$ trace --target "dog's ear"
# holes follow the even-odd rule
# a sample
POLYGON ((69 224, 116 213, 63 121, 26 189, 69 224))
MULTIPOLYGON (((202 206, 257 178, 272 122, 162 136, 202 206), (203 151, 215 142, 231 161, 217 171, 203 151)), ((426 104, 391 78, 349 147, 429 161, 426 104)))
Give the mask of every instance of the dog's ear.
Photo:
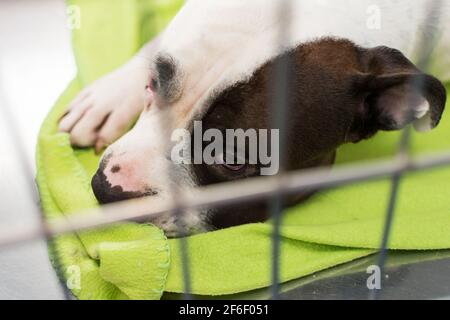
POLYGON ((446 101, 446 90, 440 81, 433 77, 423 73, 418 69, 399 51, 385 47, 378 47, 373 49, 363 50, 361 54, 361 61, 364 72, 354 75, 354 88, 360 104, 359 108, 350 132, 349 140, 355 142, 369 137, 379 130, 399 130, 412 123, 416 131, 428 131, 437 126, 443 113, 446 101))

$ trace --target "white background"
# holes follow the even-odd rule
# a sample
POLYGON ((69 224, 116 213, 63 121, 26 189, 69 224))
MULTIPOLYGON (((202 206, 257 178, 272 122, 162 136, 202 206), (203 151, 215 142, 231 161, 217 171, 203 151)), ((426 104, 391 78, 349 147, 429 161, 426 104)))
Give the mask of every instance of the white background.
MULTIPOLYGON (((27 225, 39 223, 37 211, 37 193, 30 194, 30 186, 34 187, 34 152, 38 130, 47 112, 75 74, 75 70, 70 41, 70 31, 66 27, 65 9, 63 0, 0 0, 0 106, 3 110, 0 114, 0 231, 13 226, 27 225), (33 174, 27 176, 16 150, 21 143, 26 154, 23 160, 33 174), (14 139, 11 130, 12 126, 17 128, 18 139, 14 139), (12 116, 13 121, 5 117, 5 107, 12 116)), ((40 242, 0 249, 0 299, 58 299, 63 297, 54 272, 49 264, 45 242, 40 242)))

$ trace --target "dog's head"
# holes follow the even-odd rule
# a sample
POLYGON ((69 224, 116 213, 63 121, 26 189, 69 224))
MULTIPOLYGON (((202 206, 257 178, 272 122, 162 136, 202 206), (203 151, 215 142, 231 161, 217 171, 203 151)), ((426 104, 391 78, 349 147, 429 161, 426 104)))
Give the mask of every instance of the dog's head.
MULTIPOLYGON (((151 81, 155 102, 145 110, 132 130, 107 149, 92 183, 95 194, 100 202, 104 203, 144 196, 168 198, 173 183, 182 188, 212 184, 260 175, 263 168, 268 166, 259 157, 257 163, 249 163, 249 138, 245 144, 247 148, 243 154, 237 155, 238 151, 229 158, 243 157, 245 163, 195 163, 194 158, 196 147, 191 146, 192 164, 175 164, 172 158, 174 143, 171 139, 173 130, 181 126, 192 133, 196 130, 193 125, 193 120, 201 120, 200 132, 205 133, 212 128, 224 133, 228 129, 275 129, 271 127, 274 78, 274 67, 279 60, 287 57, 290 62, 288 91, 289 103, 286 131, 287 142, 283 155, 287 169, 292 170, 331 165, 337 148, 344 143, 354 143, 372 136, 379 130, 399 130, 411 123, 419 131, 431 130, 439 123, 445 105, 446 91, 437 79, 420 71, 399 51, 386 47, 362 48, 346 40, 326 38, 297 46, 261 65, 243 80, 227 84, 204 95, 192 95, 192 88, 186 85, 188 75, 175 56, 160 55, 155 64, 155 71, 151 81), (192 106, 200 100, 202 105, 201 111, 192 112, 192 106), (173 118, 170 125, 160 119, 173 118), (168 179, 163 173, 166 168, 169 173, 168 179)), ((260 203, 188 215, 181 225, 183 230, 173 224, 167 217, 155 222, 172 235, 193 231, 196 227, 200 229, 219 228, 245 223, 266 220, 267 212, 264 204, 260 203)), ((268 149, 274 151, 276 140, 268 137, 268 149)), ((209 145, 208 139, 203 139, 200 149, 204 151, 209 145)), ((306 195, 299 195, 291 201, 297 201, 306 195)))

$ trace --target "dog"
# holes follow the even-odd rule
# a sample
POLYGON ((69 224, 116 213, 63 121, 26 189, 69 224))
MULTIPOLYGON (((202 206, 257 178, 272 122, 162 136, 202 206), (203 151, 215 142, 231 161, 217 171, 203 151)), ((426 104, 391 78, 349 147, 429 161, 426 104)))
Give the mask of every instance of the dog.
MULTIPOLYGON (((437 126, 444 111, 447 93, 439 79, 450 80, 450 31, 445 28, 450 20, 448 1, 439 11, 440 19, 434 15, 426 20, 432 0, 371 0, 293 0, 281 19, 279 2, 271 0, 189 0, 159 37, 148 44, 128 63, 83 90, 71 104, 59 123, 60 131, 69 133, 72 144, 79 147, 95 146, 98 153, 107 145, 92 183, 93 192, 101 204, 145 196, 164 201, 171 198, 172 186, 187 192, 192 188, 261 175, 262 163, 232 162, 178 164, 170 156, 175 143, 171 137, 175 129, 183 129, 193 133, 195 122, 201 121, 203 133, 212 128, 222 132, 227 129, 273 129, 271 102, 277 64, 281 61, 288 61, 288 116, 285 133, 287 144, 283 150, 284 170, 296 170, 332 165, 338 147, 346 143, 355 143, 371 137, 381 130, 400 130, 411 123, 417 131, 427 131, 437 126), (413 63, 418 41, 423 38, 436 37, 433 59, 441 64, 434 76, 424 73, 413 63)), ((150 220, 171 238, 248 223, 264 221, 270 217, 264 202, 220 209, 187 211, 180 215, 168 214, 150 220)), ((287 204, 295 204, 307 198, 312 193, 304 193, 285 200, 287 204)))

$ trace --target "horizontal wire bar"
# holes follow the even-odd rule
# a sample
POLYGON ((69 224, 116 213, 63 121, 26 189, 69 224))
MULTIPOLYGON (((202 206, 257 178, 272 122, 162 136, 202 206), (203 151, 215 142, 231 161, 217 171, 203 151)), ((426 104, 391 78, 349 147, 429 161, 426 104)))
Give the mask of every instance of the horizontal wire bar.
POLYGON ((133 199, 79 212, 69 213, 63 218, 52 219, 42 227, 36 226, 23 226, 3 228, 0 232, 0 247, 29 241, 43 237, 50 237, 76 231, 84 230, 124 221, 145 221, 181 207, 183 210, 213 207, 222 207, 234 204, 254 201, 267 198, 280 190, 285 195, 293 194, 306 190, 317 190, 361 181, 378 179, 400 173, 417 171, 450 165, 450 152, 443 152, 438 154, 419 157, 414 159, 400 156, 392 159, 363 164, 343 165, 329 169, 324 168, 290 172, 279 176, 250 178, 241 181, 231 182, 195 189, 186 194, 182 197, 183 201, 177 206, 170 202, 155 199, 148 197, 133 199))

